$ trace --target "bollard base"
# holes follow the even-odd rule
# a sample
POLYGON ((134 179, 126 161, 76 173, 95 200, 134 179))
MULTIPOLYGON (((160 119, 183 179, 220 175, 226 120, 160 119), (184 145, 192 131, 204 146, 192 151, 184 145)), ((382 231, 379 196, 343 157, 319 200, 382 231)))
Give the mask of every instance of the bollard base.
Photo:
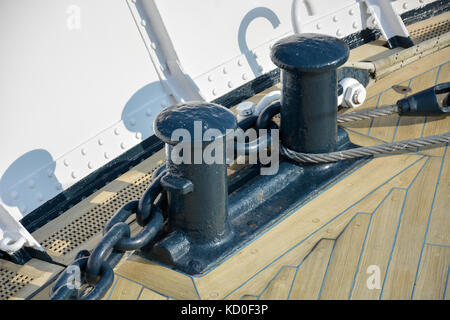
MULTIPOLYGON (((357 165, 365 162, 368 158, 363 158, 316 165, 302 165, 282 159, 279 164, 279 169, 277 175, 259 175, 259 170, 255 170, 255 167, 246 169, 239 174, 239 181, 230 181, 229 207, 228 212, 231 223, 231 232, 225 236, 218 236, 218 242, 202 242, 197 239, 190 239, 181 231, 176 231, 163 235, 155 244, 152 250, 147 251, 143 249, 138 253, 144 257, 171 266, 178 270, 191 275, 204 273, 213 268, 239 248, 253 239, 285 217, 295 209, 339 179, 357 165), (243 175, 247 179, 242 179, 243 175)), ((338 128, 338 150, 343 150, 358 147, 351 143, 345 130, 338 128)))

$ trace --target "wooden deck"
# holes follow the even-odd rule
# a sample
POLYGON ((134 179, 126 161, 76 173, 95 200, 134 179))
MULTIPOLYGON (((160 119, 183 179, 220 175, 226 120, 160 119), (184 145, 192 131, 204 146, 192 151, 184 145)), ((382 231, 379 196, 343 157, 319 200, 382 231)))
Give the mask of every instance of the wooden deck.
MULTIPOLYGON (((450 150, 446 144, 440 147, 374 158, 359 166, 301 206, 292 211, 274 226, 264 232, 209 272, 200 275, 190 276, 131 254, 117 266, 114 285, 104 299, 449 299, 448 284, 450 257, 450 150)), ((137 199, 148 184, 153 170, 163 160, 163 153, 159 152, 103 188, 33 234, 43 245, 55 261, 62 264, 70 263, 79 250, 92 248, 100 237, 102 226, 118 207, 132 199, 137 199)), ((412 88, 411 94, 438 83, 450 81, 450 48, 446 48, 405 67, 369 87, 367 101, 362 108, 372 108, 394 103, 404 96, 391 89, 396 83, 412 88)), ((353 143, 361 145, 371 145, 448 132, 450 128, 450 117, 400 117, 393 115, 389 117, 345 125, 353 143)), ((352 59, 359 59, 387 50, 377 41, 351 51, 352 59)), ((48 298, 48 288, 33 297, 38 300, 48 298)), ((257 101, 272 88, 250 99, 257 101)), ((49 273, 54 277, 60 270, 59 266, 49 273)), ((450 20, 447 13, 438 21, 450 20)), ((411 27, 423 28, 424 22, 411 27)), ((136 229, 136 224, 130 220, 131 225, 136 229)))

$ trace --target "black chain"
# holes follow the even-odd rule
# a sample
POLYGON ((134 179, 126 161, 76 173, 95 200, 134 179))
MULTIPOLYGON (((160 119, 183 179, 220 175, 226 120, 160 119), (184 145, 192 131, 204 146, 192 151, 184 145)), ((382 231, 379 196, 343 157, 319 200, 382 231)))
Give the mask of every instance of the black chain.
POLYGON ((163 196, 162 193, 161 178, 166 174, 165 167, 161 167, 155 170, 151 183, 140 199, 131 201, 122 206, 107 223, 103 230, 103 238, 91 252, 83 250, 78 253, 73 263, 68 266, 59 276, 51 290, 51 300, 97 300, 102 298, 113 284, 114 278, 114 268, 124 255, 126 251, 138 250, 149 244, 161 229, 164 223, 162 211, 160 207, 161 201, 155 202, 159 195, 163 196), (130 226, 124 222, 133 214, 135 214, 137 223, 143 228, 136 236, 131 237, 130 226))

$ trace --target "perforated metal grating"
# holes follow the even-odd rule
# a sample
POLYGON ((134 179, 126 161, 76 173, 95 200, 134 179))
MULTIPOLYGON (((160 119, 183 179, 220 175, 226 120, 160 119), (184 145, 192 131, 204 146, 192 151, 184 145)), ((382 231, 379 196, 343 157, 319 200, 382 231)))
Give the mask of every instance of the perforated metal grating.
POLYGON ((6 269, 0 268, 0 300, 7 300, 15 295, 24 287, 34 279, 26 275, 14 272, 6 269))
POLYGON ((42 242, 43 247, 50 252, 57 255, 63 255, 69 253, 77 247, 82 244, 101 231, 106 223, 119 208, 129 201, 139 199, 149 185, 152 174, 152 171, 141 177, 134 182, 115 194, 104 202, 91 209, 81 216, 54 233, 42 242))
POLYGON ((423 27, 424 28, 419 28, 410 32, 410 35, 415 42, 417 43, 436 37, 446 33, 450 31, 450 20, 444 20, 446 21, 442 21, 423 27))

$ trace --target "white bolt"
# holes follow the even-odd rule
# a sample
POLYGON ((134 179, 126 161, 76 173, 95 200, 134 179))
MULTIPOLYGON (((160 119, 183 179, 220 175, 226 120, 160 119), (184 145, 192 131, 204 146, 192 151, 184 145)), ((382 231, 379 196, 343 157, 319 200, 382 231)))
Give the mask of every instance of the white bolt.
POLYGON ((228 82, 228 87, 231 88, 233 87, 233 85, 231 81, 228 82))
POLYGON ((407 2, 403 3, 403 9, 407 9, 408 8, 408 4, 406 3, 407 2))
POLYGON ((361 90, 357 90, 353 96, 353 102, 356 104, 362 104, 364 102, 366 95, 366 93, 365 92, 361 90))
POLYGON ((75 171, 74 170, 71 174, 72 178, 75 179, 77 178, 77 175, 75 171))
POLYGON ((223 71, 222 69, 223 74, 227 74, 227 70, 224 66, 223 71))
POLYGON ((104 144, 103 140, 101 138, 100 140, 99 138, 98 143, 100 146, 104 144))
POLYGON ((121 143, 120 147, 121 145, 121 149, 125 149, 126 148, 126 144, 125 143, 121 143))
POLYGON ((92 169, 93 167, 92 163, 90 162, 89 161, 87 165, 89 169, 92 169))
POLYGON ((142 19, 141 22, 141 24, 144 28, 146 25, 146 20, 142 19))
POLYGON ((241 60, 239 59, 237 62, 238 67, 239 66, 242 66, 243 65, 241 60))
POLYGON ((211 75, 208 76, 208 81, 211 82, 212 82, 213 78, 213 76, 211 75))
POLYGON ((242 73, 242 78, 243 80, 247 80, 248 77, 246 73, 244 73, 243 75, 242 73))
POLYGON ((320 30, 321 28, 321 24, 319 23, 316 24, 316 29, 320 30))
POLYGON ((342 36, 342 31, 339 29, 337 29, 336 34, 338 36, 342 36))
POLYGON ((339 20, 337 16, 334 16, 333 19, 334 22, 338 22, 339 20))
POLYGON ((151 44, 151 47, 154 51, 156 49, 156 45, 153 41, 151 44))
POLYGON ((359 28, 358 27, 358 23, 357 22, 353 22, 352 27, 355 29, 359 28))
POLYGON ((138 138, 139 140, 142 139, 142 134, 139 132, 137 132, 135 136, 137 140, 138 138))
POLYGON ((215 97, 217 93, 215 88, 214 90, 213 88, 212 93, 215 97))
POLYGON ((87 154, 86 150, 83 148, 82 150, 81 148, 81 153, 83 156, 87 154))
POLYGON ((69 162, 66 158, 63 162, 63 163, 67 168, 69 166, 69 162))
POLYGON ((120 133, 120 129, 118 128, 117 127, 114 131, 115 135, 119 135, 120 133))
POLYGON ((107 159, 109 159, 109 155, 106 151, 104 154, 104 158, 107 159))
POLYGON ((349 15, 353 16, 354 14, 354 10, 352 9, 349 10, 349 15))

